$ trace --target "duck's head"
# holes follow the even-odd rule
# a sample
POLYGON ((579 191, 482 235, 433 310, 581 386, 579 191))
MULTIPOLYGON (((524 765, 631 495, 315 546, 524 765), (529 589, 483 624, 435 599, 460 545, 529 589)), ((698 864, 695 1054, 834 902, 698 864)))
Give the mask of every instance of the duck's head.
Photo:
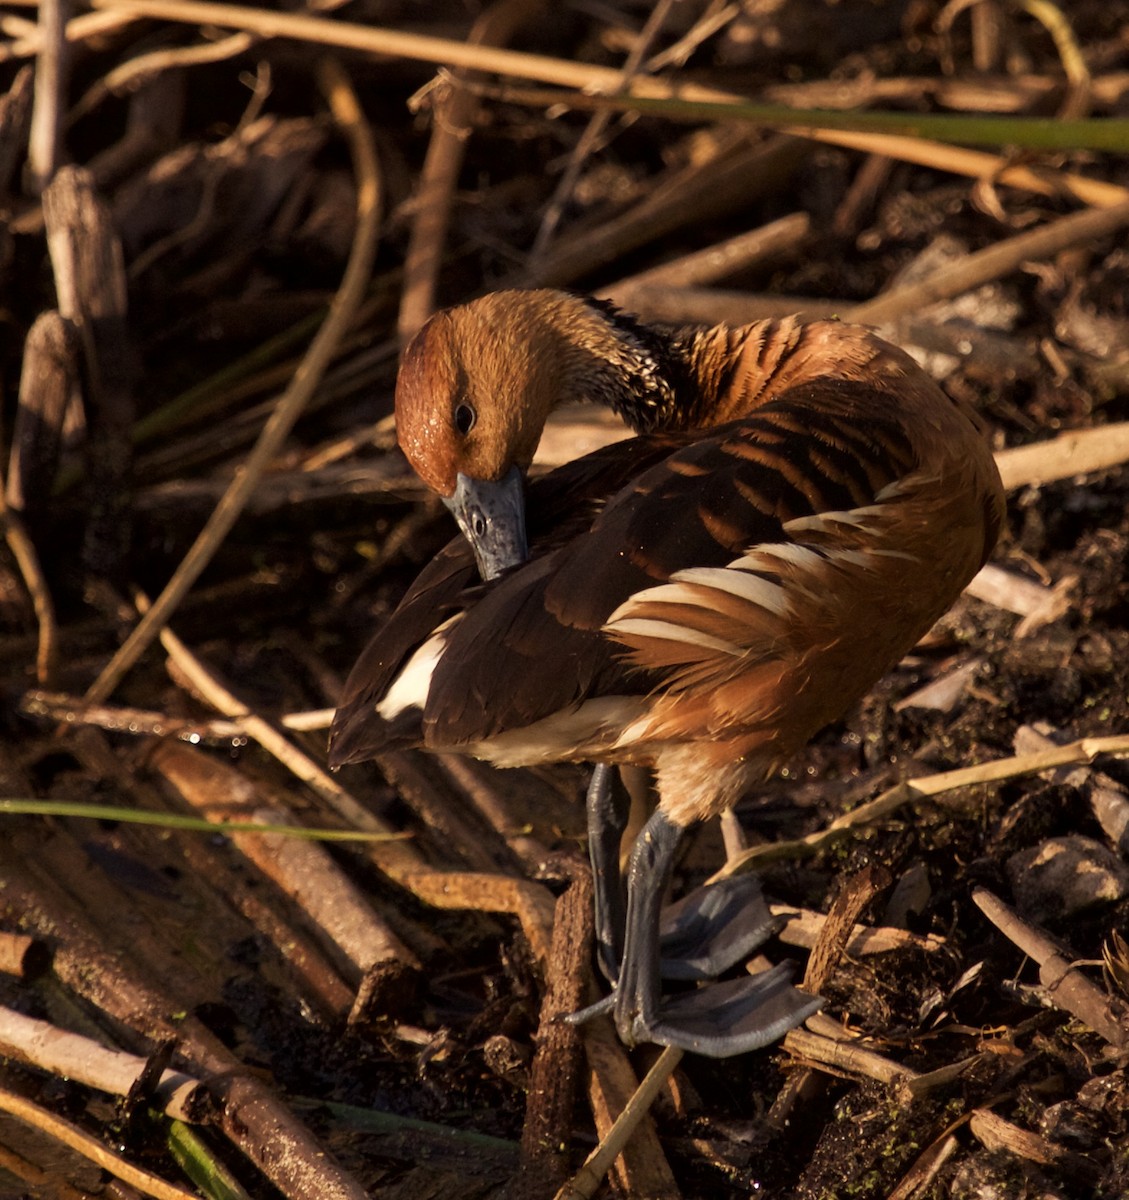
POLYGON ((550 290, 497 292, 434 315, 413 339, 403 356, 396 391, 396 419, 399 444, 417 473, 446 502, 475 551, 481 575, 488 580, 526 558, 523 482, 550 411, 561 403, 594 399, 613 334, 605 318, 581 298, 550 290))

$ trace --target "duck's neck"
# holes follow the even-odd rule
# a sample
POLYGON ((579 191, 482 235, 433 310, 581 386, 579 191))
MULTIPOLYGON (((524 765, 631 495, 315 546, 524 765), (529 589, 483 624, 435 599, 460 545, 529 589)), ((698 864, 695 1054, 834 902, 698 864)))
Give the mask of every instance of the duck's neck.
POLYGON ((611 408, 637 433, 686 428, 691 424, 693 406, 691 375, 681 347, 666 332, 638 321, 603 301, 585 299, 575 328, 570 335, 571 364, 575 372, 573 390, 577 396, 611 408))
POLYGON ((675 431, 706 427, 742 417, 772 397, 788 374, 786 363, 803 337, 800 327, 791 321, 767 321, 735 329, 725 327, 669 329, 648 325, 599 300, 575 300, 566 327, 568 369, 572 378, 566 394, 609 406, 636 432, 675 431))

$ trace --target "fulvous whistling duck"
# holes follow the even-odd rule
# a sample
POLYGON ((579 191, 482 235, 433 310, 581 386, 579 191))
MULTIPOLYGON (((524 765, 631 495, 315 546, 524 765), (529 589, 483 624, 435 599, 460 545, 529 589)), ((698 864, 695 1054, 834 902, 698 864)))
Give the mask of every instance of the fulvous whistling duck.
POLYGON ((864 694, 950 606, 993 549, 1004 516, 1001 482, 978 422, 903 353, 864 329, 829 321, 772 320, 737 328, 659 330, 594 300, 541 289, 495 293, 434 316, 405 351, 395 395, 399 443, 418 474, 451 507, 463 533, 426 568, 353 669, 331 730, 331 764, 362 761, 396 744, 470 754, 504 767, 563 761, 596 763, 587 803, 600 959, 615 989, 606 1003, 625 1042, 652 1041, 721 1056, 764 1045, 812 1012, 819 1002, 790 986, 786 967, 664 998, 661 978, 710 978, 739 962, 774 929, 754 885, 731 880, 691 895, 675 919, 664 918, 660 905, 682 831, 733 804, 864 694), (610 405, 638 434, 537 478, 524 479, 551 409, 578 400, 610 405), (627 813, 616 763, 653 768, 660 802, 631 849, 624 901, 618 854, 627 813))

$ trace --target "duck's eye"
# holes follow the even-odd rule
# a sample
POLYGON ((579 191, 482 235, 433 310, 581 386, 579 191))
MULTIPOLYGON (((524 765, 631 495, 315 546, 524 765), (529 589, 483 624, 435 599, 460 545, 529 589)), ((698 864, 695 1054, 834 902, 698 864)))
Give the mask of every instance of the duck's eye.
POLYGON ((467 403, 461 403, 456 406, 454 413, 454 420, 455 426, 460 435, 466 436, 475 425, 477 417, 475 409, 467 403))

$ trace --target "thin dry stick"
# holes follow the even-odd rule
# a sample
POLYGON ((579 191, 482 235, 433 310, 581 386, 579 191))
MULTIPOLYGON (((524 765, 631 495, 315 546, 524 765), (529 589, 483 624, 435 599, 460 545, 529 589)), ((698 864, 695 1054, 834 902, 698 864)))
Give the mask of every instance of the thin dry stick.
POLYGON ((842 146, 976 179, 990 179, 994 182, 1046 196, 1069 195, 1093 207, 1110 207, 1129 201, 1129 188, 1069 172, 1042 170, 1019 166, 1009 166, 1006 159, 994 154, 910 136, 812 128, 791 131, 825 143, 842 146))
MULTIPOLYGON (((142 737, 176 738, 196 743, 202 740, 228 741, 248 735, 247 723, 240 718, 208 719, 174 718, 165 712, 122 706, 87 706, 76 696, 44 690, 34 690, 24 694, 20 702, 20 713, 66 722, 73 727, 91 726, 117 733, 126 733, 142 737)), ((298 732, 315 732, 329 729, 335 709, 322 709, 280 714, 275 720, 283 728, 298 732)))
POLYGON ((666 1047, 645 1078, 604 1139, 569 1182, 556 1193, 554 1200, 590 1200, 626 1144, 638 1123, 645 1117, 658 1093, 681 1061, 684 1052, 678 1047, 666 1047))
POLYGON ((653 73, 672 65, 681 67, 699 46, 739 16, 741 12, 741 5, 737 3, 724 3, 720 0, 712 0, 706 11, 683 37, 648 60, 647 71, 653 73))
POLYGON ((906 803, 965 787, 1000 782, 1064 765, 1091 763, 1100 755, 1129 756, 1129 734, 1081 739, 1066 745, 1032 754, 1011 757, 901 782, 860 807, 840 816, 825 829, 799 839, 753 847, 726 864, 708 882, 715 882, 734 874, 759 868, 768 862, 810 856, 830 846, 854 829, 884 819, 906 803))
POLYGON ((123 95, 138 88, 164 71, 219 62, 243 53, 255 44, 256 39, 250 34, 241 32, 222 39, 190 46, 158 50, 136 56, 110 71, 87 91, 72 109, 68 118, 71 123, 90 112, 109 95, 123 95))
MULTIPOLYGON (((451 94, 436 107, 430 141, 414 199, 415 214, 404 269, 405 280, 398 322, 398 334, 402 345, 407 343, 434 311, 436 283, 444 252, 452 201, 468 138, 481 100, 457 75, 450 80, 451 94)), ((508 41, 518 27, 543 6, 543 0, 499 0, 477 19, 467 39, 468 45, 498 45, 508 41)))
POLYGON ((0 1110, 8 1113, 69 1147, 115 1177, 146 1195, 154 1197, 158 1200, 199 1200, 196 1193, 183 1190, 148 1172, 135 1167, 107 1148, 96 1138, 21 1096, 4 1088, 0 1088, 0 1110))
MULTIPOLYGON (((805 116, 800 109, 797 122, 783 125, 761 122, 765 126, 796 137, 837 145, 978 179, 987 179, 1047 196, 1071 196, 1095 207, 1108 207, 1129 200, 1129 188, 1069 172, 1011 166, 1008 159, 989 152, 977 151, 913 135, 826 128, 822 125, 797 123, 805 116)), ((724 106, 748 103, 744 98, 730 93, 713 92, 705 98, 694 85, 673 85, 667 81, 645 78, 638 80, 626 98, 608 98, 606 89, 596 82, 575 92, 550 88, 484 87, 482 92, 512 103, 541 107, 564 104, 579 111, 605 107, 656 111, 653 102, 673 99, 724 106), (654 94, 664 83, 670 94, 654 94)), ((726 118, 720 106, 716 111, 718 121, 726 118)))
MULTIPOLYGON (((77 1082, 111 1095, 128 1096, 148 1067, 147 1058, 108 1048, 92 1039, 0 1006, 0 1048, 5 1056, 27 1063, 51 1074, 77 1082)), ((165 1069, 149 1092, 149 1101, 167 1115, 186 1121, 193 1121, 192 1109, 199 1081, 179 1071, 165 1069)))
POLYGON ((303 360, 246 461, 158 599, 85 695, 88 703, 103 702, 154 639, 211 559, 248 501, 261 476, 282 445, 319 382, 364 296, 378 241, 380 196, 378 162, 371 133, 344 72, 328 59, 320 65, 319 79, 332 113, 349 142, 357 178, 357 230, 340 289, 332 301, 327 318, 314 337, 303 360))
POLYGON ((1129 1028, 1124 1015, 1124 1005, 1120 1015, 1113 1009, 1109 996, 1082 974, 1060 951, 1059 947, 1039 928, 1025 921, 1006 904, 986 889, 979 888, 973 891, 972 899, 988 919, 1016 946, 1039 964, 1040 981, 1053 1003, 1060 1009, 1070 1013, 1119 1049, 1124 1049, 1129 1043, 1129 1028))
POLYGON ((846 319, 871 324, 893 321, 904 314, 917 312, 928 305, 966 292, 1016 270, 1024 261, 1047 258, 1066 248, 1109 235, 1129 223, 1129 200, 1111 208, 1073 214, 1031 231, 1006 239, 937 271, 919 283, 900 288, 849 309, 844 315, 846 319))
POLYGON ((798 1027, 785 1034, 782 1044, 785 1050, 800 1059, 806 1060, 805 1069, 815 1066, 835 1068, 837 1072, 876 1080, 884 1084, 904 1083, 917 1079, 918 1073, 874 1051, 843 1040, 828 1038, 798 1027))
MULTIPOLYGON (((621 70, 461 41, 298 14, 196 0, 93 0, 92 7, 188 24, 213 25, 247 30, 265 37, 281 37, 369 53, 540 81, 546 84, 615 93, 621 82, 621 70)), ((685 99, 728 102, 738 98, 731 94, 695 84, 642 77, 635 79, 631 91, 663 99, 676 94, 685 99)))
MULTIPOLYGON (((305 16, 195 0, 91 0, 94 7, 192 24, 213 24, 250 30, 266 37, 287 37, 363 51, 528 79, 589 93, 614 92, 621 77, 617 70, 515 51, 470 46, 456 41, 305 16)), ((789 127, 789 132, 826 143, 845 146, 975 178, 993 178, 998 182, 1047 195, 1069 194, 1093 206, 1111 206, 1129 200, 1129 189, 1066 172, 1041 172, 1023 167, 1010 167, 1000 156, 904 135, 858 133, 814 127, 789 127)), ((699 100, 733 104, 742 97, 692 83, 639 76, 632 82, 631 95, 647 98, 699 100)), ((584 96, 574 97, 578 107, 584 96)))
POLYGON ((4 536, 19 569, 32 602, 38 625, 38 645, 36 663, 36 678, 41 685, 50 686, 57 661, 57 622, 50 590, 33 542, 19 514, 6 504, 4 483, 0 478, 0 524, 3 528, 4 536))
MULTIPOLYGON (((84 13, 67 22, 65 29, 66 42, 76 44, 118 31, 142 18, 138 15, 114 12, 84 13)), ((32 26, 26 35, 5 46, 0 46, 0 62, 29 57, 37 55, 42 44, 42 33, 38 26, 32 26)))
POLYGON ((1063 120, 1084 116, 1090 111, 1091 85, 1091 76, 1070 23, 1063 11, 1049 0, 1019 0, 1021 6, 1047 29, 1053 39, 1069 84, 1068 92, 1058 114, 1063 120))
POLYGON ((809 234, 811 221, 807 213, 797 212, 705 248, 616 281, 600 291, 601 296, 620 296, 620 303, 630 305, 628 298, 636 288, 682 289, 711 284, 718 279, 734 274, 764 260, 796 249, 809 234))
MULTIPOLYGON (((547 205, 530 253, 531 260, 535 263, 544 253, 563 215, 566 204, 574 189, 583 165, 610 123, 613 113, 609 108, 593 114, 573 150, 564 172, 547 205)), ((633 78, 638 74, 642 61, 665 22, 675 0, 659 0, 648 17, 643 29, 636 39, 621 69, 621 81, 616 93, 621 94, 627 91, 633 78)))
POLYGON ((34 101, 28 150, 29 175, 32 188, 38 194, 45 189, 53 177, 60 160, 60 134, 62 123, 62 109, 67 72, 66 26, 70 0, 42 0, 39 9, 39 45, 35 76, 34 101))
MULTIPOLYGON (((240 718, 246 732, 326 802, 352 827, 372 832, 395 833, 393 827, 370 812, 306 754, 290 742, 267 721, 249 710, 189 649, 172 630, 166 627, 159 634, 162 646, 185 677, 207 702, 226 715, 240 718)), ((139 595, 136 600, 139 611, 147 615, 149 609, 145 598, 139 595)))

